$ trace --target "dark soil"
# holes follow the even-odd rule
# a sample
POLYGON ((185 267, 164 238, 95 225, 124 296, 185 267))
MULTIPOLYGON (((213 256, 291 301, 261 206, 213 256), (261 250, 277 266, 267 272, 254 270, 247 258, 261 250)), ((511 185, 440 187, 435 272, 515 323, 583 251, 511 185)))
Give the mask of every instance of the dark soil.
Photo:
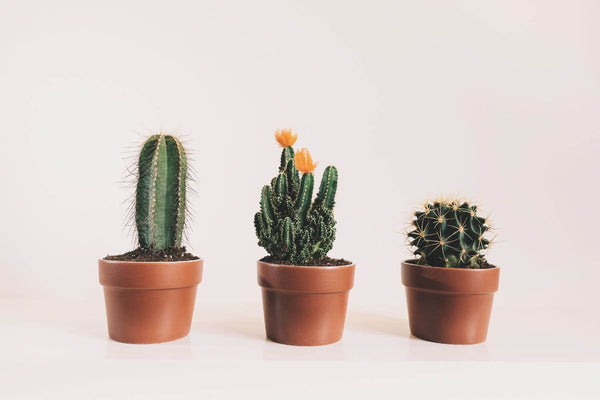
POLYGON ((496 268, 495 266, 489 263, 488 262, 487 260, 483 260, 483 261, 479 269, 485 269, 496 268))
POLYGON ((104 260, 124 261, 145 262, 168 262, 185 261, 196 260, 200 258, 187 252, 185 247, 178 248, 168 248, 163 250, 138 248, 132 251, 119 255, 107 255, 104 260))
POLYGON ((283 261, 274 259, 270 256, 266 256, 259 261, 275 264, 286 265, 311 266, 338 266, 351 265, 353 262, 343 259, 335 259, 327 257, 319 260, 312 260, 307 263, 303 264, 299 264, 287 261, 283 261))
MULTIPOLYGON (((496 268, 496 266, 489 263, 486 259, 482 259, 480 265, 478 266, 453 267, 448 267, 448 268, 465 269, 487 269, 496 268)), ((429 266, 420 259, 417 259, 413 260, 408 260, 408 262, 417 264, 420 265, 427 266, 429 266)), ((444 267, 442 266, 438 266, 442 268, 444 267)))

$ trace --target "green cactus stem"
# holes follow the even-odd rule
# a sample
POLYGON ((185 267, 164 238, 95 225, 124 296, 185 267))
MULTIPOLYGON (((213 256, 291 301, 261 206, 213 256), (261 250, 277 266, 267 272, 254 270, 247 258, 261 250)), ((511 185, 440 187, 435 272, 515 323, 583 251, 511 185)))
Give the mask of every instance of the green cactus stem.
POLYGON ((182 238, 185 224, 186 199, 187 159, 185 148, 177 138, 171 135, 157 134, 147 139, 140 152, 138 163, 138 179, 135 196, 135 219, 140 247, 144 249, 153 248, 158 250, 174 247, 181 247, 182 238))
POLYGON ((300 184, 300 188, 297 195, 294 207, 294 210, 296 214, 296 219, 299 227, 301 228, 304 224, 306 220, 306 216, 311 205, 314 185, 314 175, 311 173, 306 173, 302 175, 300 184))
POLYGON ((315 200, 315 204, 318 205, 323 204, 326 208, 333 209, 336 190, 337 190, 338 174, 337 169, 332 166, 328 166, 324 171, 320 186, 319 191, 315 200))

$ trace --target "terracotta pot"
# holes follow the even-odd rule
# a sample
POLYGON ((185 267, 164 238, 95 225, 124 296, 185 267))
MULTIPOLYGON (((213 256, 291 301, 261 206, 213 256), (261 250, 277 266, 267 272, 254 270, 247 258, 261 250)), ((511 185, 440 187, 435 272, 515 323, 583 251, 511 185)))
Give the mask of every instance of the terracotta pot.
POLYGON ((272 264, 258 261, 258 282, 262 289, 262 293, 266 334, 269 339, 276 342, 290 345, 309 346, 330 344, 339 341, 342 337, 347 307, 349 290, 353 287, 355 265, 325 267, 319 266, 300 266, 272 264))
POLYGON ((412 261, 402 262, 402 281, 406 288, 410 330, 413 335, 425 340, 442 343, 457 344, 473 344, 482 342, 486 340, 494 294, 498 288, 500 268, 478 269, 448 268, 419 265, 412 261))
POLYGON ((99 260, 99 278, 104 290, 109 335, 112 340, 128 343, 156 343, 174 340, 186 336, 190 330, 196 294, 196 289, 202 278, 203 260, 198 260, 175 262, 130 262, 99 260))

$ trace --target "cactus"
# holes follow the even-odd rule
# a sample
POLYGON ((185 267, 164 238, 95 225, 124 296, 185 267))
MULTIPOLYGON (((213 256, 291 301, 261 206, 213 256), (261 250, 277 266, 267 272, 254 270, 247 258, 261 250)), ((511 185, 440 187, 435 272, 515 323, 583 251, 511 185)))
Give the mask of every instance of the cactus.
POLYGON ((466 268, 484 268, 487 264, 483 254, 491 242, 485 236, 489 229, 486 219, 477 215, 477 207, 466 202, 450 201, 437 201, 425 205, 424 210, 415 212, 411 231, 407 234, 411 245, 415 248, 414 254, 419 257, 418 262, 432 266, 466 268))
POLYGON ((142 249, 155 249, 180 248, 185 224, 186 200, 186 181, 188 173, 186 150, 180 141, 174 136, 161 133, 148 138, 140 151, 138 162, 138 178, 135 195, 135 221, 137 229, 139 245, 142 249))
POLYGON ((276 132, 276 137, 282 148, 283 146, 278 176, 272 179, 271 184, 263 187, 260 200, 260 211, 255 214, 254 221, 259 246, 265 248, 273 260, 303 265, 325 258, 332 247, 335 239, 335 220, 333 214, 338 177, 337 169, 333 166, 329 166, 325 169, 317 195, 313 202, 314 177, 313 172, 315 166, 307 150, 303 149, 296 154, 292 148, 297 136, 289 130, 276 132), (299 176, 299 169, 302 173, 302 177, 299 176))

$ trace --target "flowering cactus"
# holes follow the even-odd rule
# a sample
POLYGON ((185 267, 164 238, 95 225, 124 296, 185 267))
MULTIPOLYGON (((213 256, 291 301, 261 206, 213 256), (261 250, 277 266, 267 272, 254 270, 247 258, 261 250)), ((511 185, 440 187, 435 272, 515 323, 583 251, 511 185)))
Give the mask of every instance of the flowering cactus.
POLYGON ((292 147, 297 138, 297 134, 290 130, 276 131, 275 138, 282 148, 281 158, 278 176, 272 179, 271 184, 263 187, 260 202, 260 211, 255 214, 254 221, 259 245, 267 250, 273 260, 303 265, 325 258, 332 247, 335 239, 335 220, 333 214, 338 177, 337 169, 333 166, 325 167, 318 194, 313 202, 314 172, 316 165, 307 149, 302 149, 295 153, 292 147), (298 171, 302 172, 301 179, 298 171))

